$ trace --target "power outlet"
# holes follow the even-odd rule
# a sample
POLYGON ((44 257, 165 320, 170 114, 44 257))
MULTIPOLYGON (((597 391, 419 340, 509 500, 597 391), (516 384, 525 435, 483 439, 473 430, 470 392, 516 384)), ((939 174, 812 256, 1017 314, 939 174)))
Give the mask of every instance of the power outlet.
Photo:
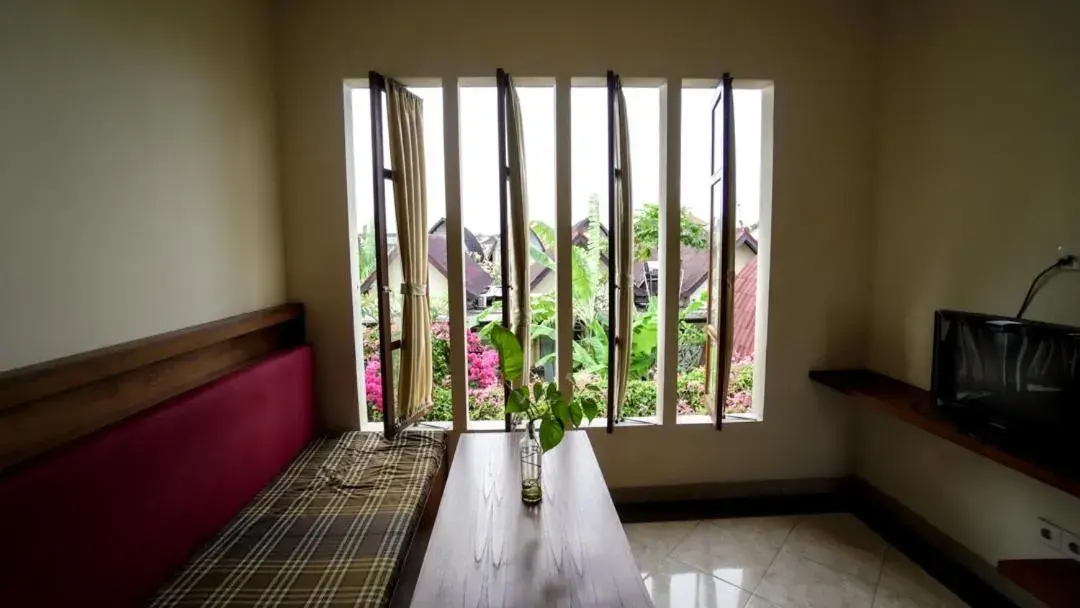
POLYGON ((1063 530, 1056 525, 1039 517, 1037 521, 1038 525, 1037 530, 1040 541, 1044 544, 1058 552, 1062 552, 1063 548, 1062 540, 1063 534, 1063 530))
POLYGON ((1068 531, 1062 531, 1061 537, 1062 545, 1062 552, 1073 560, 1080 561, 1080 537, 1068 531))
POLYGON ((1068 270, 1080 271, 1080 255, 1077 255, 1076 252, 1062 246, 1058 248, 1058 260, 1071 256, 1072 261, 1069 265, 1062 266, 1063 269, 1068 270))

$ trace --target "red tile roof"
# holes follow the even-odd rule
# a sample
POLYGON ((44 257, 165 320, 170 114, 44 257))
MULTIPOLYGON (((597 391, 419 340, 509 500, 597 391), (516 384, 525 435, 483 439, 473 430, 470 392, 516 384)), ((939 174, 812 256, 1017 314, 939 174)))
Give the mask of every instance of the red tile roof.
POLYGON ((734 293, 733 335, 733 358, 741 358, 753 356, 754 348, 756 309, 757 273, 758 261, 757 256, 753 256, 735 278, 733 289, 734 293))

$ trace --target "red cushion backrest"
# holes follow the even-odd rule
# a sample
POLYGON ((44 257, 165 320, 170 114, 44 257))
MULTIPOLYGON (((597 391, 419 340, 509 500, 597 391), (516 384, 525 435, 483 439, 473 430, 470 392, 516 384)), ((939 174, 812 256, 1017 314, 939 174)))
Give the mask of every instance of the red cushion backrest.
POLYGON ((0 478, 0 606, 128 606, 144 603, 162 583, 283 469, 312 438, 314 426, 313 361, 310 347, 303 346, 271 357, 83 439, 0 478))

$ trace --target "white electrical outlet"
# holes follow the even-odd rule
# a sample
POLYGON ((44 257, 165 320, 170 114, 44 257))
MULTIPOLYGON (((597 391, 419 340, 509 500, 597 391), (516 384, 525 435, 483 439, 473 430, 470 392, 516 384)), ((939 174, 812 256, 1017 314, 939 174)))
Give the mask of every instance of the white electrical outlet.
POLYGON ((1039 517, 1037 521, 1038 525, 1037 530, 1041 542, 1056 551, 1061 552, 1063 548, 1062 541, 1062 529, 1056 525, 1039 517))
POLYGON ((1068 531, 1062 531, 1061 537, 1062 545, 1062 552, 1073 560, 1080 561, 1080 537, 1068 531))

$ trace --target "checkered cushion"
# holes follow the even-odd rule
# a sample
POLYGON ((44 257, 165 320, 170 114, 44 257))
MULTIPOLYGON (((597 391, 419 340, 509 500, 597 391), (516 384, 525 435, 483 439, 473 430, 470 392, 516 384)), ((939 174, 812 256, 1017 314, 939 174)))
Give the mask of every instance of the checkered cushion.
POLYGON ((435 475, 445 456, 445 433, 409 429, 390 443, 377 433, 352 432, 336 438, 318 438, 187 564, 154 598, 152 606, 269 606, 292 605, 331 606, 387 606, 407 549, 435 475))

